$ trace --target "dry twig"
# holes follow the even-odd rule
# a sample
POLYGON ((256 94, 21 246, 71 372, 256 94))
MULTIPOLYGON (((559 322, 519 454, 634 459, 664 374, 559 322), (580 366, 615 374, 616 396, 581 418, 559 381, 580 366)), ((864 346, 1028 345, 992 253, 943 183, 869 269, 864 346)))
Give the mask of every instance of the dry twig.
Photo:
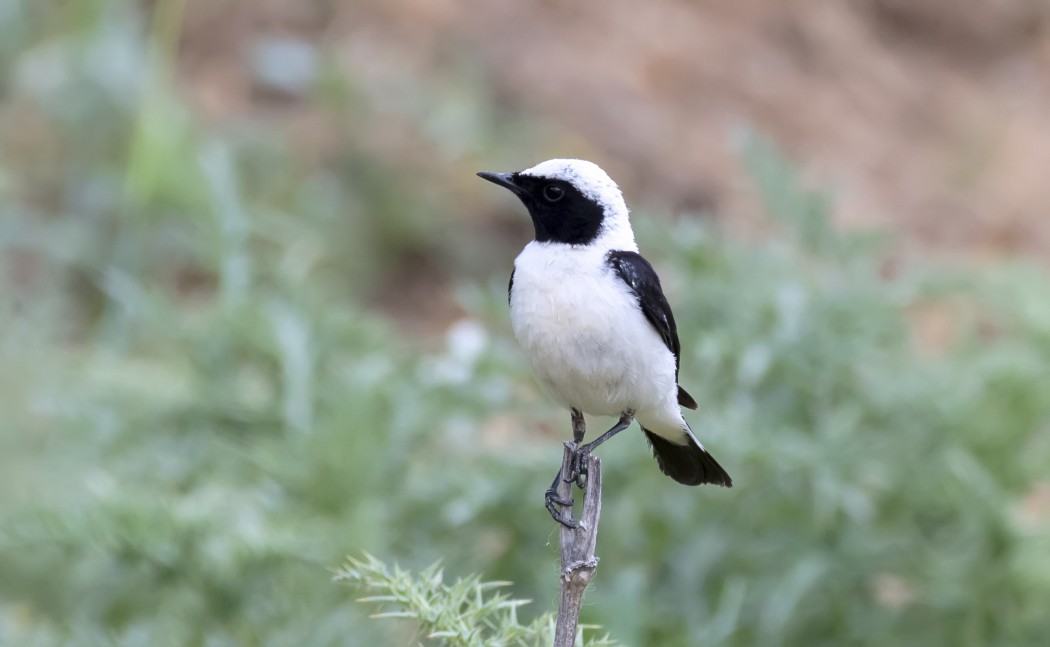
MULTIPOLYGON (((554 647, 571 647, 575 644, 580 610, 584 592, 596 569, 599 559, 594 555, 601 504, 601 482, 600 461, 596 456, 588 455, 583 508, 578 525, 573 528, 560 524, 561 565, 560 577, 561 592, 554 643, 554 647)), ((566 442, 563 457, 562 474, 570 474, 573 458, 577 445, 572 442, 566 442)), ((558 496, 567 502, 572 496, 572 483, 560 478, 557 487, 558 496)), ((571 518, 571 509, 566 511, 571 518)))

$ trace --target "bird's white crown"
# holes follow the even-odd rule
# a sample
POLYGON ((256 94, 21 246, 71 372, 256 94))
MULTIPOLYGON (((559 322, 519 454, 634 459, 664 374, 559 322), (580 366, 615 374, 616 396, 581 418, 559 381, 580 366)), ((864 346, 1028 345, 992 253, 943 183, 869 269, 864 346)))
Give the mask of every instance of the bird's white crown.
POLYGON ((540 163, 520 173, 532 177, 562 180, 570 183, 586 197, 603 207, 604 216, 599 239, 607 249, 637 250, 629 220, 629 212, 622 194, 618 186, 601 167, 590 161, 578 159, 552 159, 540 163))

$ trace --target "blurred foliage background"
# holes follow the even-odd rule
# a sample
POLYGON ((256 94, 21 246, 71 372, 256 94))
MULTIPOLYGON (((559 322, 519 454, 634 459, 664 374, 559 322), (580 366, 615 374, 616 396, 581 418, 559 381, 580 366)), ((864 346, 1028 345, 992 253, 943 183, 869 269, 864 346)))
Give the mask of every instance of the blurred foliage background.
POLYGON ((510 580, 523 622, 553 608, 557 594, 557 534, 540 502, 568 434, 567 415, 538 397, 508 329, 504 292, 512 260, 531 228, 513 200, 472 177, 475 170, 519 169, 555 155, 593 158, 625 186, 642 248, 663 275, 683 338, 682 381, 703 405, 692 424, 735 478, 734 490, 680 488, 660 475, 637 433, 602 448, 606 486, 598 572, 583 617, 624 645, 1043 645, 1050 623, 1050 284, 1047 280, 1050 52, 1047 2, 713 2, 455 3, 450 1, 0 0, 0 643, 14 645, 401 645, 419 640, 412 622, 371 622, 355 591, 330 581, 345 555, 369 553, 418 571, 440 558, 447 576, 510 580))

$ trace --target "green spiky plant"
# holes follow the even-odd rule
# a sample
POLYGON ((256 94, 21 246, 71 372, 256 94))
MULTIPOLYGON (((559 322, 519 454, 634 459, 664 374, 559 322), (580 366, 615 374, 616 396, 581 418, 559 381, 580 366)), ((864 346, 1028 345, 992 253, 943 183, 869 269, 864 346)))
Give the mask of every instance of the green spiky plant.
MULTIPOLYGON (((445 584, 442 567, 437 562, 415 575, 396 566, 391 568, 367 553, 362 559, 348 558, 344 566, 337 570, 335 580, 352 584, 371 594, 358 601, 381 607, 372 618, 410 621, 412 630, 434 644, 452 647, 537 647, 550 644, 554 635, 554 616, 549 613, 541 614, 525 625, 519 622, 517 610, 531 601, 514 599, 498 590, 511 586, 511 582, 484 582, 476 574, 445 584)), ((615 646, 608 636, 584 639, 582 635, 595 627, 581 627, 576 641, 579 645, 589 647, 615 646)))

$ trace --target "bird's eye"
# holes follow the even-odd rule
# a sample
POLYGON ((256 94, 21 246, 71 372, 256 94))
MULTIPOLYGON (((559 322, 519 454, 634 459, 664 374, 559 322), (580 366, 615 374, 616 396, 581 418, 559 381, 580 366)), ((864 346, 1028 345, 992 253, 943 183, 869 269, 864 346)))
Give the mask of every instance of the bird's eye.
POLYGON ((564 189, 557 185, 552 184, 544 187, 543 192, 543 197, 549 202, 556 202, 564 197, 565 193, 564 189))

